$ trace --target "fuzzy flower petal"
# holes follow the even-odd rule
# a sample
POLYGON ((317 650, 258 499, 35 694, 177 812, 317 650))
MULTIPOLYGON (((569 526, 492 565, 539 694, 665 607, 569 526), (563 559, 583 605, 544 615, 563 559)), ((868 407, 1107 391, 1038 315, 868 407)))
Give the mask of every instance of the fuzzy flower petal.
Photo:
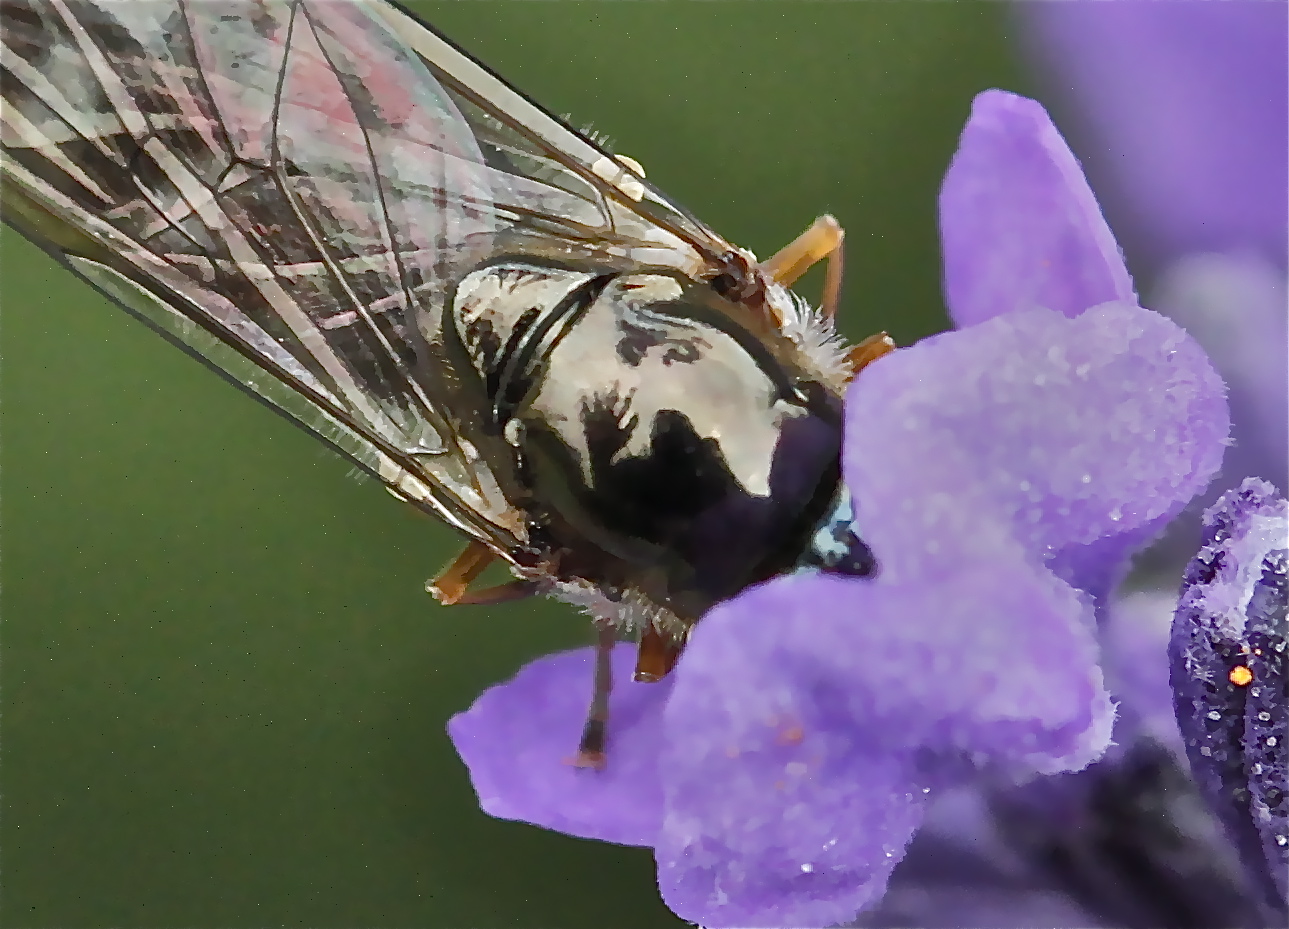
POLYGON ((774 580, 713 609, 696 631, 665 717, 671 740, 663 769, 667 813, 658 852, 660 886, 668 903, 681 917, 710 926, 829 925, 846 919, 878 897, 918 823, 929 791, 960 779, 969 760, 1035 770, 1079 768, 1104 751, 1113 715, 1097 665, 1089 608, 1075 592, 1047 573, 990 561, 962 574, 902 584, 858 584, 847 579, 797 576, 774 580))
POLYGON ((879 905, 866 911, 851 925, 868 929, 902 929, 915 926, 924 929, 965 929, 1032 929, 1040 926, 1058 929, 1086 929, 1124 925, 1098 919, 1094 910, 1082 908, 1074 897, 1036 875, 1037 862, 1017 854, 1004 842, 983 790, 966 788, 946 792, 934 801, 904 860, 897 868, 879 905))
POLYGON ((1065 553, 1119 535, 1130 538, 1176 511, 1209 479, 1219 463, 1227 426, 1221 385, 1204 357, 1174 323, 1141 308, 1112 304, 1071 319, 1046 309, 1014 313, 904 349, 864 372, 848 394, 844 468, 859 528, 882 564, 876 581, 800 576, 772 580, 717 607, 695 629, 666 710, 669 746, 663 770, 667 814, 657 851, 664 897, 681 916, 708 926, 822 924, 877 899, 920 814, 926 791, 956 782, 965 762, 1043 773, 1076 770, 1096 759, 1108 744, 1112 714, 1098 668, 1091 600, 1047 569, 1065 553))
POLYGON ((1005 313, 1043 306, 1072 317, 1095 305, 1113 301, 1135 302, 1134 288, 1112 234, 1076 161, 1042 107, 1034 101, 997 90, 979 94, 940 193, 940 225, 944 256, 944 289, 949 312, 960 329, 1005 313))
POLYGON ((844 455, 845 480, 853 490, 860 532, 880 559, 884 578, 912 580, 1015 547, 1047 563, 1074 586, 1100 594, 1128 550, 1178 512, 1209 481, 1219 466, 1229 427, 1223 387, 1201 350, 1179 327, 1159 315, 1127 304, 1106 304, 1071 320, 1046 309, 1010 314, 958 332, 933 337, 872 367, 859 378, 847 399, 850 436, 844 455))
POLYGON ((582 649, 550 655, 526 665, 513 679, 486 690, 468 710, 452 718, 448 732, 468 769, 482 809, 494 817, 524 821, 573 835, 628 845, 654 845, 662 817, 662 793, 657 777, 657 760, 663 745, 662 710, 671 690, 671 681, 642 685, 631 680, 635 659, 631 649, 622 646, 613 653, 614 689, 611 696, 610 751, 613 763, 601 771, 574 767, 568 763, 576 748, 588 710, 593 676, 594 649, 582 649))

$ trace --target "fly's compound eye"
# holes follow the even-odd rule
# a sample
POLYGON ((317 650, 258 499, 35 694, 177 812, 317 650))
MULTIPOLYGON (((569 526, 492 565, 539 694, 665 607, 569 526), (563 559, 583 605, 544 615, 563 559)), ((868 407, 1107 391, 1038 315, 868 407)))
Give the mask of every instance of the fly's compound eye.
POLYGON ((813 568, 824 574, 838 575, 857 578, 871 578, 879 573, 879 564, 873 551, 858 535, 848 523, 836 523, 822 529, 811 546, 798 561, 798 567, 813 568))
POLYGON ((870 577, 876 575, 878 567, 876 558, 870 547, 849 527, 839 527, 834 530, 834 539, 844 549, 835 556, 823 559, 820 568, 823 573, 857 577, 870 577))

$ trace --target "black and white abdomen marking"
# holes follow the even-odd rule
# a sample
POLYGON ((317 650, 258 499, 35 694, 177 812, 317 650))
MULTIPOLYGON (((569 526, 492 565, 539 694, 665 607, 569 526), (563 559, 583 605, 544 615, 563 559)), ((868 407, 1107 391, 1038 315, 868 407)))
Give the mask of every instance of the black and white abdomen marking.
POLYGON ((838 479, 840 412, 836 402, 804 379, 778 347, 740 325, 712 289, 665 274, 616 274, 514 262, 490 265, 468 275, 459 285, 449 318, 482 385, 489 425, 515 449, 531 515, 561 558, 559 572, 623 592, 633 589, 687 621, 746 585, 792 567, 832 499, 838 479))

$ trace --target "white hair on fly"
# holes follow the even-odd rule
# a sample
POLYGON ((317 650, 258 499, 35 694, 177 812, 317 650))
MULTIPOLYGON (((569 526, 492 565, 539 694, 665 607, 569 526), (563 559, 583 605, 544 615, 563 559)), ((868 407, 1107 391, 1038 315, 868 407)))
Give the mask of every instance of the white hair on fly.
MULTIPOLYGON (((593 123, 588 122, 580 125, 579 132, 597 146, 609 154, 613 154, 613 144, 611 139, 607 134, 596 129, 593 123)), ((567 124, 574 125, 574 119, 571 113, 560 114, 560 119, 567 124)))
POLYGON ((356 465, 348 468, 345 473, 345 478, 354 483, 361 484, 365 484, 374 479, 371 473, 364 469, 356 465))
POLYGON ((788 290, 790 300, 778 307, 782 313, 781 332, 800 348, 807 365, 820 380, 843 396, 852 374, 852 365, 847 356, 848 347, 841 334, 837 332, 834 321, 801 297, 788 290))
POLYGON ((611 597, 592 584, 574 579, 557 581, 551 590, 550 595, 583 611, 593 619, 608 620, 621 633, 629 636, 639 634, 651 626, 664 635, 681 638, 689 631, 687 625, 672 612, 651 602, 640 592, 630 588, 611 597))

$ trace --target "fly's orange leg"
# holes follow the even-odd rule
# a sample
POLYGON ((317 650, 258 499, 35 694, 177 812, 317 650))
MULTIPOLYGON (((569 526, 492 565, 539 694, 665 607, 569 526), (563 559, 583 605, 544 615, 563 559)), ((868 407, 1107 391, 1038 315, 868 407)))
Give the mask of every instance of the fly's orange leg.
POLYGON ((612 669, 611 656, 616 640, 616 630, 609 622, 597 621, 597 639, 595 653, 594 686, 592 699, 576 756, 567 762, 575 767, 603 768, 606 756, 607 725, 609 713, 609 699, 612 688, 612 669))
MULTIPOLYGON (((607 723, 609 715, 609 699, 612 689, 612 673, 611 654, 616 641, 616 630, 609 622, 597 621, 597 636, 593 695, 576 756, 566 762, 576 767, 603 768, 606 758, 607 723)), ((648 682, 661 680, 672 670, 683 648, 683 643, 677 643, 662 636, 651 624, 641 636, 634 680, 648 682)))
POLYGON ((822 314, 830 320, 835 314, 839 303, 844 265, 844 230, 832 215, 825 215, 818 218, 807 230, 761 265, 762 270, 776 282, 789 287, 819 261, 827 260, 825 281, 820 307, 822 314))
POLYGON ((896 347, 894 340, 885 332, 881 332, 865 339, 847 352, 847 358, 851 365, 850 380, 854 378, 863 368, 880 358, 894 351, 896 347))
POLYGON ((641 682, 656 682, 665 677, 674 667, 683 649, 683 645, 661 635, 651 624, 646 629, 640 638, 634 680, 641 682))
POLYGON ((426 590, 446 606, 465 602, 468 587, 488 566, 497 557, 485 544, 472 540, 440 574, 427 585, 426 590))
POLYGON ((507 582, 475 591, 466 591, 455 601, 455 605, 494 605, 524 599, 538 593, 540 588, 537 582, 524 579, 515 579, 507 582))

